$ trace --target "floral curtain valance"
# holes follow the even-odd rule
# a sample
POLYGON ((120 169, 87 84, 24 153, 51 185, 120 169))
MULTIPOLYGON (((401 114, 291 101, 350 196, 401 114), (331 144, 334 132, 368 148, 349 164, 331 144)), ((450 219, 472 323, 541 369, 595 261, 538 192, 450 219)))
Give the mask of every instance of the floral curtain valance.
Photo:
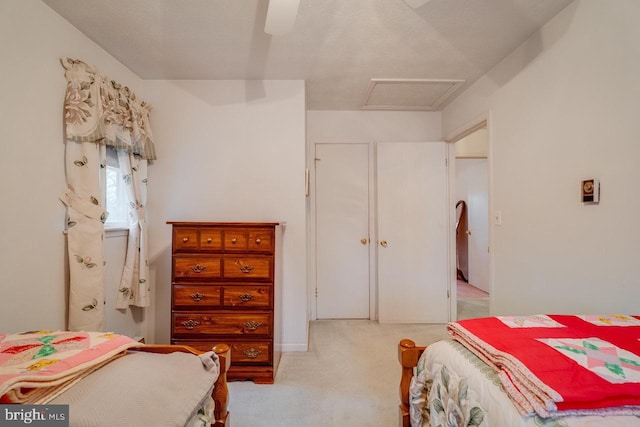
POLYGON ((147 307, 150 303, 149 265, 147 256, 146 194, 148 161, 156 158, 149 122, 150 105, 138 99, 130 89, 108 79, 82 61, 65 58, 61 60, 67 82, 64 106, 65 136, 65 171, 68 189, 60 198, 67 208, 66 217, 69 272, 69 291, 68 330, 102 330, 105 326, 105 308, 106 262, 104 251, 104 222, 107 217, 106 205, 107 147, 114 147, 117 152, 121 177, 125 184, 125 198, 129 205, 129 226, 127 250, 115 308, 125 310, 130 306, 147 307))
POLYGON ((137 99, 134 93, 128 88, 108 79, 91 66, 79 60, 65 58, 61 59, 67 81, 64 110, 67 140, 79 142, 94 142, 139 155, 145 160, 156 160, 156 155, 151 133, 149 117, 151 106, 145 102, 137 99))

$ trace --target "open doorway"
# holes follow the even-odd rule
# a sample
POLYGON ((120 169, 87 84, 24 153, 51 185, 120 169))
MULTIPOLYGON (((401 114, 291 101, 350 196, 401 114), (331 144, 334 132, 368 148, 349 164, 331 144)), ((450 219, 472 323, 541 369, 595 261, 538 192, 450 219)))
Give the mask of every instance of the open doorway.
POLYGON ((486 124, 455 142, 455 184, 454 192, 456 203, 456 256, 457 278, 457 320, 489 316, 490 277, 489 270, 489 214, 488 191, 488 137, 486 124))

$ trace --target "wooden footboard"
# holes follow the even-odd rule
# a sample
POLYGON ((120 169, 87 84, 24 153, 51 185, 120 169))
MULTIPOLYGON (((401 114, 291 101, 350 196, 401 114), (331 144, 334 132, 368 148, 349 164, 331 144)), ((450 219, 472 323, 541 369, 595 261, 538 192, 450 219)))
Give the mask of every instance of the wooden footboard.
POLYGON ((416 346, 414 341, 407 339, 402 339, 398 345, 398 359, 402 367, 400 386, 399 424, 402 427, 410 427, 409 408, 409 390, 412 377, 414 373, 414 368, 416 367, 421 354, 427 348, 424 346, 416 346))
MULTIPOLYGON (((231 362, 229 345, 224 344, 217 344, 212 350, 218 355, 220 363, 220 374, 216 380, 212 396, 215 403, 215 408, 214 412, 215 420, 213 427, 223 427, 227 426, 229 421, 228 404, 228 396, 227 373, 231 362)), ((203 353, 191 347, 180 345, 145 345, 145 346, 133 348, 132 350, 166 354, 178 351, 195 354, 203 353)))

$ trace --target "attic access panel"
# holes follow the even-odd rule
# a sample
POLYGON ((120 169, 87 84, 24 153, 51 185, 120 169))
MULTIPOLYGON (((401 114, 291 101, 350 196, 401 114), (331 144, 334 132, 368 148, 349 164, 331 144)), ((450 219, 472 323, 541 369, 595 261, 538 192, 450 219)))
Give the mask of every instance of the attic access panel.
POLYGON ((437 111, 466 80, 430 79, 371 79, 362 109, 367 110, 410 110, 437 111))

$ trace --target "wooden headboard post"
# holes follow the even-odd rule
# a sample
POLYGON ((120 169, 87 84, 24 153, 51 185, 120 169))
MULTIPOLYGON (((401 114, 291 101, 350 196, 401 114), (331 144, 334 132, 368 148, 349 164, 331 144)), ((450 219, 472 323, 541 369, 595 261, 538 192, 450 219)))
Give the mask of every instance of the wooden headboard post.
POLYGON ((414 369, 417 365, 420 356, 426 347, 416 346, 414 341, 407 339, 402 339, 398 346, 398 359, 402 367, 400 386, 399 424, 402 427, 410 427, 409 404, 409 391, 411 380, 414 373, 414 369))
POLYGON ((214 414, 215 420, 214 427, 224 427, 229 425, 228 398, 227 373, 231 363, 230 350, 229 346, 225 344, 218 344, 213 347, 213 351, 218 355, 220 364, 220 374, 217 380, 216 379, 214 390, 212 394, 215 404, 214 414))

